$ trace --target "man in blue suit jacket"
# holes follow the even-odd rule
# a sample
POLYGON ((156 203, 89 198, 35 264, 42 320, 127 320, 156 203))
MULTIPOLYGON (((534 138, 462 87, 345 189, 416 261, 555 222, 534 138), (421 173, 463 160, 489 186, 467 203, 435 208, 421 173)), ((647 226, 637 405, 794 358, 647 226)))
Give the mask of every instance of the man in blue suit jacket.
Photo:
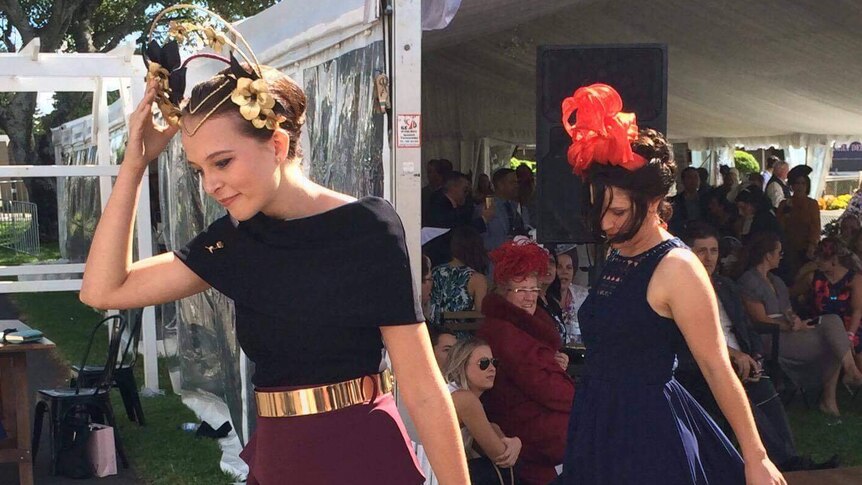
POLYGON ((518 181, 515 171, 509 168, 501 168, 493 173, 492 180, 495 192, 494 209, 494 215, 487 223, 487 228, 483 236, 486 251, 492 251, 507 240, 517 235, 527 235, 531 228, 529 210, 518 202, 519 190, 518 181))

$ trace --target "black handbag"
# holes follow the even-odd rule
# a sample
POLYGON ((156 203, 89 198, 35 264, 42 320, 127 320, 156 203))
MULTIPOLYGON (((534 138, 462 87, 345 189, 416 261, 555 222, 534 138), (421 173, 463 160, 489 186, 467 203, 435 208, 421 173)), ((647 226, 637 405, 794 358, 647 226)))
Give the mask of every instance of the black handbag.
POLYGON ((499 468, 488 457, 481 457, 468 460, 468 470, 472 485, 515 485, 518 483, 515 479, 513 468, 499 468))

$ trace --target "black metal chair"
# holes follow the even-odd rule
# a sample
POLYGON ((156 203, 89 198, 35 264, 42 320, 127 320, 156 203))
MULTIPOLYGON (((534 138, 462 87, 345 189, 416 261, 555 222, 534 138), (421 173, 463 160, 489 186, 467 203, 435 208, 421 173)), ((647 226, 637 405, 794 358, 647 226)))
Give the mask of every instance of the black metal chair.
POLYGON ((34 463, 39 449, 43 418, 46 411, 51 415, 51 473, 56 474, 61 442, 57 442, 61 434, 61 425, 70 413, 85 409, 92 418, 113 428, 116 449, 123 467, 128 469, 128 461, 123 448, 117 428, 110 398, 114 370, 117 362, 122 335, 126 324, 125 319, 119 314, 102 319, 93 329, 80 368, 85 366, 95 337, 102 326, 110 323, 111 335, 102 377, 94 387, 82 388, 79 381, 74 388, 63 388, 39 390, 35 413, 32 447, 32 455, 34 463))
POLYGON ((443 311, 441 317, 443 326, 450 331, 457 332, 475 332, 482 324, 485 317, 481 312, 472 310, 466 311, 443 311))
MULTIPOLYGON (((141 426, 145 426, 145 421, 139 393, 139 388, 133 372, 136 363, 138 352, 138 345, 142 318, 135 318, 135 322, 132 326, 125 346, 118 359, 117 366, 114 370, 112 386, 117 388, 121 395, 126 413, 130 421, 136 422, 141 426)), ((74 374, 69 387, 75 387, 79 385, 86 388, 96 387, 104 372, 104 366, 96 365, 86 365, 82 367, 75 365, 71 367, 74 374)))

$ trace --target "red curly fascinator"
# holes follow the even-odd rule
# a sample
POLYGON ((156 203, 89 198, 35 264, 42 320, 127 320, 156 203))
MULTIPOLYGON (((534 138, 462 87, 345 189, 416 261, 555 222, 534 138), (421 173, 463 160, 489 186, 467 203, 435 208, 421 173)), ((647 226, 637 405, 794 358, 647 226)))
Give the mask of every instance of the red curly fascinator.
POLYGON ((494 282, 500 285, 507 283, 515 279, 520 279, 532 275, 544 274, 547 270, 549 254, 547 251, 531 240, 525 238, 505 242, 497 248, 490 252, 489 256, 494 265, 493 270, 494 282))
POLYGON ((573 141, 568 151, 568 161, 572 165, 574 173, 582 176, 594 162, 598 163, 621 166, 629 170, 635 170, 645 165, 647 160, 632 151, 631 144, 637 137, 638 131, 635 114, 621 112, 623 105, 621 98, 614 88, 605 84, 593 84, 576 90, 572 96, 562 100, 562 123, 573 141), (577 111, 576 122, 573 126, 569 118, 577 111))

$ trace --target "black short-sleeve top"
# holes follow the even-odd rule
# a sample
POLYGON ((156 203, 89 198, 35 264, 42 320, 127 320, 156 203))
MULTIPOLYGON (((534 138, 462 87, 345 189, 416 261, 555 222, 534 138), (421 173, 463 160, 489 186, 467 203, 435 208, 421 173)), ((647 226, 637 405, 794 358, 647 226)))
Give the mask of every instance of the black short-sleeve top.
POLYGON ((381 369, 383 344, 379 327, 423 322, 424 316, 413 285, 402 222, 390 203, 378 197, 367 197, 320 214, 301 219, 277 220, 260 213, 249 220, 237 223, 228 216, 221 217, 175 254, 209 285, 235 301, 237 339, 246 354, 255 364, 254 385, 258 387, 307 386, 337 382, 375 373, 381 369))

